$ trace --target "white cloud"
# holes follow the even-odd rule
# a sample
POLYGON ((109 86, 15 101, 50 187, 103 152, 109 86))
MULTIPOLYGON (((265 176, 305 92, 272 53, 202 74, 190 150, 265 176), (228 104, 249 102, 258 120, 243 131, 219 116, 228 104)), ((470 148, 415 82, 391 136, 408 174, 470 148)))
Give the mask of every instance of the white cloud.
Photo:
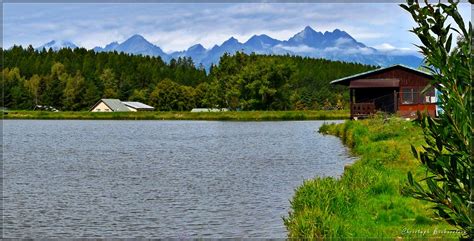
POLYGON ((375 44, 374 48, 381 52, 388 54, 395 55, 400 55, 413 54, 417 55, 418 54, 416 49, 409 48, 403 47, 396 47, 392 45, 389 43, 384 43, 376 45, 375 44))
POLYGON ((394 46, 388 43, 385 43, 378 45, 375 46, 373 47, 381 51, 388 51, 396 49, 394 46))
POLYGON ((294 53, 304 53, 313 52, 317 50, 315 49, 305 45, 291 46, 284 46, 279 44, 274 47, 274 48, 279 49, 281 49, 293 52, 294 53))
POLYGON ((348 43, 352 43, 352 40, 348 38, 338 38, 335 42, 336 45, 343 45, 348 43))
MULTIPOLYGON (((200 43, 207 48, 220 43, 233 36, 243 43, 254 34, 265 34, 280 40, 286 40, 308 25, 319 31, 332 31, 337 28, 346 31, 357 40, 369 46, 379 45, 383 43, 402 46, 409 46, 413 43, 418 43, 417 37, 407 31, 414 25, 411 17, 395 3, 376 4, 358 3, 339 4, 323 3, 219 3, 212 4, 196 3, 167 4, 169 3, 150 4, 15 4, 9 3, 4 5, 4 43, 6 47, 16 44, 35 44, 39 45, 54 39, 58 40, 67 39, 87 48, 104 45, 114 41, 120 42, 134 34, 140 34, 167 51, 182 50, 194 44, 200 43)), ((470 12, 470 7, 463 6, 463 12, 470 12)))
POLYGON ((346 54, 344 55, 351 54, 356 54, 369 55, 375 53, 375 52, 373 49, 364 47, 362 48, 346 48, 332 47, 328 47, 323 50, 324 53, 333 55, 342 54, 346 54))
POLYGON ((353 37, 359 40, 365 41, 369 40, 373 40, 380 39, 391 35, 387 35, 387 33, 364 31, 354 31, 354 34, 352 34, 353 37))

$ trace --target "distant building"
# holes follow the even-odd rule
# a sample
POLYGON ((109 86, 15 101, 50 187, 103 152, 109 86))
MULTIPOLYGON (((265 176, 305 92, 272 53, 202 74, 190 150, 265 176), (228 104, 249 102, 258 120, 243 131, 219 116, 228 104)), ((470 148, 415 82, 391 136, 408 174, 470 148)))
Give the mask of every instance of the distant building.
POLYGON ((129 111, 135 111, 133 112, 140 111, 153 111, 155 108, 151 106, 144 104, 140 102, 128 102, 123 101, 125 102, 121 102, 131 110, 129 111))
POLYGON ((417 110, 421 112, 425 111, 431 116, 436 116, 436 99, 434 87, 422 92, 429 84, 433 77, 429 74, 424 72, 401 65, 395 65, 388 67, 378 69, 350 76, 340 79, 332 81, 331 84, 336 84, 348 86, 350 93, 350 102, 351 118, 364 117, 379 111, 390 113, 396 113, 401 116, 408 117, 415 117, 417 110))
POLYGON ((91 109, 90 111, 93 112, 119 112, 140 111, 147 111, 154 110, 154 108, 152 107, 139 102, 123 102, 118 99, 102 99, 96 103, 91 109))
POLYGON ((41 105, 36 105, 33 110, 38 111, 47 111, 58 112, 60 111, 55 108, 51 106, 41 105))
POLYGON ((194 108, 190 111, 193 112, 225 112, 229 110, 226 108, 194 108))

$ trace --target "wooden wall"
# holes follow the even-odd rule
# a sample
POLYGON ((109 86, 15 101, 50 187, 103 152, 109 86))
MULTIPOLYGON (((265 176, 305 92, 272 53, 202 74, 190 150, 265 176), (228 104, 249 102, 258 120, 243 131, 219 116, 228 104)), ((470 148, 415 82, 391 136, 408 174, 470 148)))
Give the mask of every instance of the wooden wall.
POLYGON ((400 81, 400 87, 408 86, 419 87, 424 87, 428 85, 430 81, 427 77, 421 74, 409 70, 398 68, 393 68, 395 69, 390 69, 377 73, 372 74, 364 78, 365 79, 375 79, 394 78, 398 78, 400 81))

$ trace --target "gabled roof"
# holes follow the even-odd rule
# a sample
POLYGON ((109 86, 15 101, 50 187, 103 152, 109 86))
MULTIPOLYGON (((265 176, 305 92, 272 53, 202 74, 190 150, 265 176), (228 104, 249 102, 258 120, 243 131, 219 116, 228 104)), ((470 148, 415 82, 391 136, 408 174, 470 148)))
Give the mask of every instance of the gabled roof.
POLYGON ((96 103, 91 109, 91 110, 95 108, 98 104, 102 102, 109 107, 112 111, 117 112, 126 112, 130 111, 128 107, 123 104, 119 99, 102 99, 96 103))
POLYGON ((137 109, 145 109, 154 110, 154 107, 150 106, 140 102, 135 102, 123 101, 125 102, 121 102, 125 105, 132 108, 137 109))
POLYGON ((420 74, 430 78, 433 76, 430 74, 404 65, 398 64, 397 65, 393 65, 388 67, 381 68, 365 72, 350 76, 334 80, 329 83, 332 84, 345 84, 347 85, 351 80, 363 78, 372 74, 373 74, 391 69, 400 68, 420 74))

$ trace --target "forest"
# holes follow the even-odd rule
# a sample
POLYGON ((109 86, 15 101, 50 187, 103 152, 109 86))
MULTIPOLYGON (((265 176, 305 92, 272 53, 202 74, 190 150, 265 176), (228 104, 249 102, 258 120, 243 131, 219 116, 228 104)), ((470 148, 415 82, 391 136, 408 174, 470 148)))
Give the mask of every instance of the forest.
POLYGON ((266 55, 248 54, 238 52, 233 55, 223 54, 218 65, 211 66, 209 70, 194 64, 191 58, 172 59, 168 64, 159 57, 154 57, 112 52, 96 52, 82 48, 71 49, 67 48, 55 52, 51 49, 36 50, 32 47, 15 46, 7 50, 1 49, 3 58, 1 69, 3 76, 2 80, 3 106, 9 109, 31 110, 37 105, 51 106, 59 110, 68 111, 87 110, 102 98, 117 98, 122 100, 139 101, 150 105, 161 111, 185 111, 196 107, 211 108, 228 108, 232 110, 301 110, 342 109, 348 104, 348 93, 343 86, 330 86, 329 82, 335 79, 377 68, 373 66, 295 56, 266 55))

